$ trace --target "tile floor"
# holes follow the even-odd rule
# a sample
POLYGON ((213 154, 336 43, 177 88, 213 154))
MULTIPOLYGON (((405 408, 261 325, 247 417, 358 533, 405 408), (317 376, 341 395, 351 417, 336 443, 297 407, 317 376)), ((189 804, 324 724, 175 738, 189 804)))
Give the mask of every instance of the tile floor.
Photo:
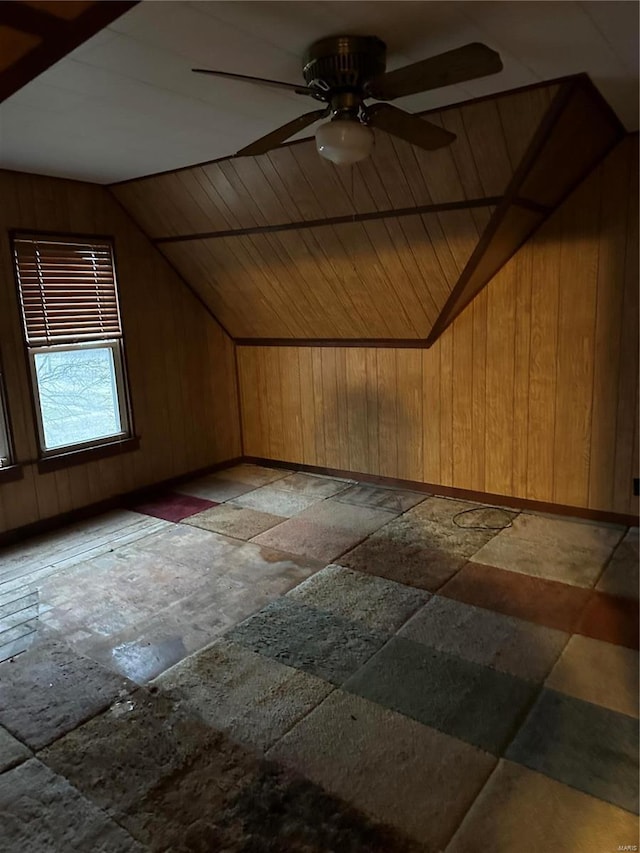
POLYGON ((322 853, 396 853, 400 851, 601 853, 638 847, 638 830, 638 529, 494 508, 298 472, 242 465, 0 552, 0 853, 167 851, 179 853, 322 853))

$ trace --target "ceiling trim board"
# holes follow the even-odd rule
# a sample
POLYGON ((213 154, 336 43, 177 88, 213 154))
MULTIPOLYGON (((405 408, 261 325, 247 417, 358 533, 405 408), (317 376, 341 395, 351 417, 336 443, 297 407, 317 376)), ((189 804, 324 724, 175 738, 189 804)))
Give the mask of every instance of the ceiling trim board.
POLYGON ((358 347, 404 349, 402 348, 421 349, 427 349, 427 338, 412 339, 404 338, 290 338, 235 338, 236 347, 326 347, 330 348, 343 347, 351 348, 358 347))
POLYGON ((68 22, 42 9, 29 6, 14 0, 0 0, 0 24, 8 26, 19 31, 29 33, 44 38, 55 37, 66 29, 68 22))
POLYGON ((391 209, 311 220, 301 220, 290 223, 243 228, 164 237, 153 238, 152 240, 156 245, 161 244, 241 236, 264 233, 295 230, 341 224, 347 224, 389 218, 449 211, 454 210, 493 207, 500 204, 503 196, 494 196, 474 199, 439 203, 407 208, 391 209))
MULTIPOLYGON (((140 231, 147 241, 148 241, 183 284, 197 300, 211 318, 233 343, 234 338, 197 291, 186 279, 169 258, 159 249, 155 246, 153 241, 139 223, 130 214, 114 193, 109 192, 109 195, 120 208, 126 216, 140 231)), ((102 187, 107 191, 108 187, 102 187)))
POLYGON ((427 339, 427 345, 431 347, 445 330, 499 271, 534 234, 551 215, 606 156, 627 134, 621 122, 586 75, 578 75, 561 86, 536 132, 506 191, 502 202, 498 207, 446 302, 427 339), (582 171, 565 187, 552 206, 542 205, 519 193, 543 154, 572 100, 579 92, 587 93, 593 100, 593 108, 600 111, 604 120, 611 123, 611 140, 598 153, 597 157, 588 161, 582 171), (504 258, 479 286, 465 294, 465 291, 486 255, 500 228, 507 220, 514 207, 528 208, 533 213, 539 213, 539 218, 504 254, 504 258), (526 199, 534 204, 517 204, 526 199))
MULTIPOLYGON (((555 85, 562 85, 569 82, 583 79, 593 85, 587 74, 583 72, 581 73, 540 81, 515 88, 471 98, 446 105, 415 113, 419 117, 425 117, 430 115, 481 103, 490 100, 497 100, 504 97, 555 85)), ((175 168, 104 184, 110 188, 181 172, 186 170, 198 168, 236 159, 236 155, 228 155, 226 156, 198 162, 175 168)), ((313 137, 309 136, 301 139, 283 143, 277 148, 285 148, 295 146, 307 142, 313 137)), ((607 102, 607 106, 618 122, 619 120, 607 102)))
POLYGON ((521 197, 516 197, 512 199, 512 204, 529 210, 538 213, 545 215, 551 212, 553 208, 547 205, 541 204, 533 200, 521 197))
MULTIPOLYGON (((43 42, 32 49, 16 62, 0 73, 0 102, 5 100, 55 63, 137 4, 138 0, 101 0, 75 18, 61 23, 56 18, 47 31, 39 33, 43 38, 43 42)), ((1 4, 0 21, 5 22, 2 13, 6 8, 20 5, 14 0, 1 4)), ((16 21, 15 28, 21 29, 19 15, 23 14, 27 26, 26 15, 15 10, 14 14, 16 21)), ((42 17, 53 18, 49 13, 41 13, 42 17)), ((31 26, 36 26, 34 16, 31 26)))

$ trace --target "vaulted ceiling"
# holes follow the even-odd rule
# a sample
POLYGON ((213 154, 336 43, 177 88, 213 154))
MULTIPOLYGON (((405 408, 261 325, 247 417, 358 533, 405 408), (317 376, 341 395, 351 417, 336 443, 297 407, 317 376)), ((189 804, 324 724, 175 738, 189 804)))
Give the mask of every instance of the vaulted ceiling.
POLYGON ((235 339, 388 340, 430 344, 560 202, 624 134, 621 124, 586 77, 576 77, 429 113, 429 120, 457 134, 451 146, 429 153, 378 131, 373 156, 353 167, 338 167, 319 157, 313 141, 295 142, 258 157, 229 158, 164 174, 112 185, 112 192, 235 339))
POLYGON ((142 174, 110 185, 111 191, 234 339, 243 341, 369 341, 430 346, 500 268, 626 132, 637 127, 638 4, 623 2, 268 2, 20 2, 0 3, 0 45, 10 18, 14 25, 8 43, 21 33, 29 37, 5 65, 6 94, 21 76, 30 77, 97 30, 97 15, 112 23, 0 105, 0 166, 103 182, 142 174), (500 74, 399 99, 398 106, 425 115, 457 136, 451 146, 429 153, 378 131, 373 156, 351 168, 339 168, 318 157, 313 140, 297 139, 263 156, 232 158, 233 151, 302 112, 299 96, 234 81, 198 77, 189 70, 194 64, 296 81, 304 48, 315 38, 341 31, 381 35, 387 42, 389 70, 477 39, 500 51, 505 67, 500 74))

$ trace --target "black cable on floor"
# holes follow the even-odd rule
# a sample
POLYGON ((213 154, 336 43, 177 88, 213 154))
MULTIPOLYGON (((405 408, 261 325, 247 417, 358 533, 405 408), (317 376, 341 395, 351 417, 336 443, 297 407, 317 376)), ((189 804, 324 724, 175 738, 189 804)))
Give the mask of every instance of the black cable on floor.
POLYGON ((495 507, 474 507, 456 513, 452 520, 455 525, 462 529, 493 530, 503 530, 512 527, 514 518, 516 517, 517 513, 512 514, 503 509, 495 507), (507 519, 507 523, 500 525, 487 525, 483 524, 477 525, 471 525, 459 524, 457 520, 460 517, 472 513, 485 512, 489 509, 493 512, 503 513, 507 519))

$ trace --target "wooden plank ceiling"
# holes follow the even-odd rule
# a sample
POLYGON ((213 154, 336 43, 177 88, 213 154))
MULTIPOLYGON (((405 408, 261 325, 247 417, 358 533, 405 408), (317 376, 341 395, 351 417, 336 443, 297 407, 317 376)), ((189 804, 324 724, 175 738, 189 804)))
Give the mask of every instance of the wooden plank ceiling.
POLYGON ((138 0, 111 0, 107 2, 99 0, 0 0, 0 103, 31 80, 135 5, 138 0))
POLYGON ((377 131, 373 156, 351 168, 339 168, 318 156, 313 139, 294 143, 257 157, 230 158, 110 186, 113 193, 236 341, 375 341, 431 344, 578 182, 622 136, 622 128, 587 78, 578 76, 429 113, 429 119, 457 134, 452 146, 429 153, 377 131))

